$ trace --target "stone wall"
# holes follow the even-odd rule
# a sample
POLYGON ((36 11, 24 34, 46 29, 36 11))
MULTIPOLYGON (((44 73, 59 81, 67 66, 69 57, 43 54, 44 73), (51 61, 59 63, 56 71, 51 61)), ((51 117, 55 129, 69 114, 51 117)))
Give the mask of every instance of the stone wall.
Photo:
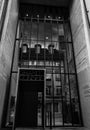
POLYGON ((13 48, 15 39, 16 25, 17 25, 18 11, 17 0, 9 0, 7 8, 7 11, 5 20, 3 29, 2 36, 0 43, 0 125, 1 127, 2 120, 2 116, 4 104, 6 89, 8 81, 10 74, 11 65, 12 61, 13 48))
POLYGON ((70 8, 70 20, 72 32, 74 48, 76 64, 77 72, 78 76, 79 88, 80 97, 82 113, 84 126, 90 128, 90 77, 89 79, 90 75, 90 46, 89 31, 89 27, 85 13, 83 0, 73 0, 72 4, 70 8))

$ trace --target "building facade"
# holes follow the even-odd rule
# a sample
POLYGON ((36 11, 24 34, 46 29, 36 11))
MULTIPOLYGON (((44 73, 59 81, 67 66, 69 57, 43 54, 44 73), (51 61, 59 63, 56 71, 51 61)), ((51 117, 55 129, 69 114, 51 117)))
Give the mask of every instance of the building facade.
POLYGON ((89 79, 90 71, 90 50, 89 21, 86 8, 85 1, 81 0, 66 1, 58 1, 54 2, 46 1, 44 3, 41 1, 25 1, 9 0, 6 2, 2 0, 0 4, 0 33, 1 31, 0 38, 1 42, 0 47, 0 96, 0 126, 3 127, 45 127, 68 127, 79 127, 83 126, 89 128, 90 128, 90 103, 89 105, 90 97, 90 83, 89 79))

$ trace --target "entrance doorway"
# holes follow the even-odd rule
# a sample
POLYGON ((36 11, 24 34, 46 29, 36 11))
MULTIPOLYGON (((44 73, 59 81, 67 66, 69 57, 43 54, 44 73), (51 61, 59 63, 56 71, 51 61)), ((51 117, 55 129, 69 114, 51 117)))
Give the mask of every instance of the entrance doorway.
POLYGON ((14 125, 15 129, 17 127, 26 127, 24 128, 31 127, 44 127, 44 70, 31 70, 33 69, 29 70, 27 69, 25 70, 21 69, 20 72, 19 76, 19 80, 17 96, 16 110, 15 117, 15 121, 14 125))

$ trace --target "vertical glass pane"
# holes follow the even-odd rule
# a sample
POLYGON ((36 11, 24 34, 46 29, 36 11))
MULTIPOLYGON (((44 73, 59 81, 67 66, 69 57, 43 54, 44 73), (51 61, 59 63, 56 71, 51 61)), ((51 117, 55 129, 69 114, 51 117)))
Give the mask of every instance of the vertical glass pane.
POLYGON ((53 63, 58 61, 59 63, 60 59, 59 46, 59 43, 57 42, 52 42, 53 48, 53 63))
POLYGON ((50 75, 50 73, 48 74, 46 74, 46 126, 52 126, 53 124, 52 125, 53 121, 53 100, 52 95, 53 97, 53 92, 52 79, 53 81, 52 76, 52 71, 50 75))
POLYGON ((79 104, 78 98, 77 87, 75 75, 71 75, 69 76, 70 78, 70 83, 71 97, 71 102, 72 108, 72 112, 73 116, 72 114, 73 119, 73 123, 74 125, 79 124, 81 123, 80 119, 80 115, 79 104))
POLYGON ((68 75, 65 75, 61 74, 62 83, 62 87, 63 101, 63 115, 64 125, 71 125, 72 123, 72 118, 71 107, 70 94, 69 83, 68 79, 68 75))
POLYGON ((68 66, 67 59, 67 55, 66 51, 63 52, 63 56, 64 68, 64 72, 67 73, 68 73, 68 66))
POLYGON ((53 74, 53 78, 54 90, 54 96, 59 96, 60 98, 61 94, 60 96, 61 92, 60 94, 61 89, 60 91, 61 87, 61 79, 60 74, 53 74))
POLYGON ((63 119, 62 114, 62 104, 61 100, 54 101, 54 105, 53 103, 54 109, 54 114, 55 126, 59 126, 63 124, 63 120, 61 119, 63 119))
POLYGON ((30 33, 31 25, 30 21, 24 21, 23 24, 23 28, 22 32, 23 30, 22 35, 23 33, 22 37, 25 39, 29 39, 30 37, 30 33))
POLYGON ((50 67, 51 65, 52 67, 52 58, 51 49, 50 51, 49 47, 51 44, 51 42, 46 41, 45 44, 45 56, 46 64, 48 62, 50 67))
MULTIPOLYGON (((51 20, 47 20, 43 22, 35 20, 33 20, 31 24, 30 21, 20 22, 21 26, 20 30, 21 34, 24 38, 25 39, 21 40, 21 45, 22 43, 26 43, 30 46, 29 53, 29 58, 30 58, 29 62, 29 66, 28 65, 28 59, 22 60, 22 66, 26 67, 35 67, 34 68, 38 67, 38 69, 45 68, 46 70, 46 91, 45 104, 46 102, 45 114, 46 126, 63 126, 61 125, 67 126, 65 125, 71 126, 73 122, 74 125, 80 124, 80 117, 79 104, 77 91, 76 84, 76 79, 74 75, 75 71, 74 59, 73 54, 73 50, 71 40, 71 36, 69 26, 66 22, 64 28, 61 22, 58 23, 55 21, 51 23, 51 20), (40 51, 37 55, 35 45, 37 44, 41 45, 40 51), (74 73, 73 74, 73 75, 70 74, 74 73)), ((37 116, 38 126, 42 126, 42 108, 40 96, 40 93, 38 93, 38 101, 37 116)))
POLYGON ((35 48, 36 43, 37 45, 37 40, 31 40, 31 45, 30 46, 31 48, 35 48))
POLYGON ((52 74, 47 74, 46 83, 46 95, 47 97, 52 95, 52 74))
POLYGON ((54 95, 53 94, 54 98, 54 101, 53 106, 54 112, 53 110, 54 113, 53 114, 54 122, 55 126, 59 126, 62 125, 63 121, 61 120, 63 119, 62 114, 62 93, 61 80, 60 74, 53 74, 53 79, 54 91, 53 89, 54 93, 53 91, 54 95))
POLYGON ((66 45, 67 53, 67 57, 68 65, 69 73, 75 73, 75 69, 74 60, 73 54, 72 50, 73 52, 72 48, 72 44, 67 43, 69 44, 66 45))
POLYGON ((39 23, 38 34, 38 40, 44 40, 44 23, 39 23))
POLYGON ((54 46, 54 50, 57 50, 59 53, 59 42, 52 42, 52 43, 54 46))
POLYGON ((57 24, 52 24, 52 43, 54 41, 58 41, 58 28, 57 24))
POLYGON ((64 36, 64 33, 63 24, 58 24, 58 30, 59 36, 64 36))
POLYGON ((50 23, 45 23, 45 40, 47 41, 51 41, 51 27, 52 27, 50 23))
POLYGON ((31 36, 31 40, 37 40, 38 34, 38 24, 33 22, 32 25, 31 36))
POLYGON ((65 23, 64 30, 65 28, 64 32, 65 30, 65 34, 66 40, 67 42, 71 42, 71 35, 70 28, 68 23, 65 23))
POLYGON ((52 126, 52 105, 51 101, 47 100, 46 103, 46 126, 52 126))
MULTIPOLYGON (((6 126, 9 127, 13 125, 14 118, 15 114, 15 110, 16 100, 16 90, 17 80, 18 74, 16 73, 12 73, 11 82, 11 86, 12 86, 10 90, 10 94, 8 107, 6 121, 6 126)), ((15 70, 13 69, 13 71, 17 71, 15 70)))
POLYGON ((44 57, 45 59, 44 54, 45 56, 44 51, 45 51, 44 48, 44 42, 42 41, 38 41, 38 44, 42 46, 40 48, 36 48, 40 50, 38 50, 39 52, 37 56, 37 59, 40 63, 40 61, 44 62, 44 57))
POLYGON ((20 33, 20 37, 22 37, 23 29, 24 29, 23 22, 24 21, 20 20, 20 29, 19 27, 20 33))

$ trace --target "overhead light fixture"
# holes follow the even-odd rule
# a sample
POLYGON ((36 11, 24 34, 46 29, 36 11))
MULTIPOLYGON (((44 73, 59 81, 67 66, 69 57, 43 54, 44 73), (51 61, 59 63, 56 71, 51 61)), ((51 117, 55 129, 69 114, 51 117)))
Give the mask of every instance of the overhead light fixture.
POLYGON ((36 16, 39 18, 39 15, 36 16))
POLYGON ((26 14, 26 18, 27 17, 30 15, 26 14))
POLYGON ((48 40, 48 36, 46 36, 46 40, 48 40))
POLYGON ((58 18, 59 19, 61 19, 60 15, 58 18))
POLYGON ((48 16, 48 18, 51 18, 51 16, 48 16))

